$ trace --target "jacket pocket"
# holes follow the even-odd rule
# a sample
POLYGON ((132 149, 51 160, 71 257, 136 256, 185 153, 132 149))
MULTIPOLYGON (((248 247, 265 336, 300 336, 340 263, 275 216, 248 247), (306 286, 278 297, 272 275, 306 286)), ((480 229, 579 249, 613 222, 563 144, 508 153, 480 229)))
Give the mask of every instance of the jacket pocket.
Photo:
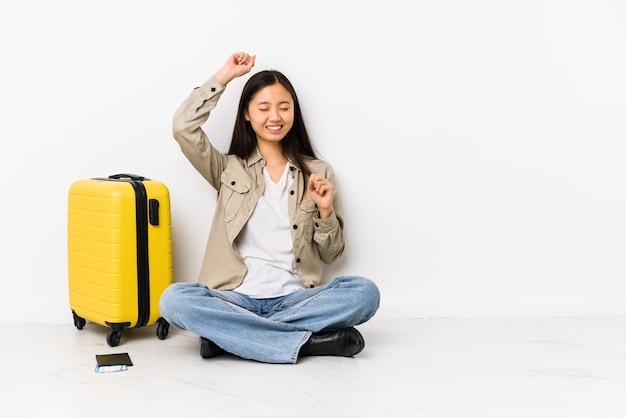
POLYGON ((227 169, 221 174, 220 201, 222 202, 224 209, 224 218, 227 223, 233 220, 239 212, 243 202, 251 187, 251 183, 249 179, 240 176, 227 169))
POLYGON ((299 219, 301 219, 299 227, 301 227, 302 235, 306 242, 309 243, 313 240, 315 218, 318 212, 318 209, 315 203, 307 196, 302 201, 299 206, 300 210, 300 214, 299 219))

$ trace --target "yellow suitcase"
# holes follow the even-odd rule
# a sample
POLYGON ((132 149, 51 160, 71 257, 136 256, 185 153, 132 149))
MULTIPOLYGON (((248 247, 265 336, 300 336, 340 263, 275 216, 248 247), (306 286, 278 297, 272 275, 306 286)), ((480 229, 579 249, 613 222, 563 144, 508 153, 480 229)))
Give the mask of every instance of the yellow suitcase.
POLYGON ((118 346, 124 329, 141 327, 157 323, 157 337, 162 340, 168 336, 169 324, 160 315, 158 305, 161 294, 173 281, 171 220, 169 191, 163 183, 131 174, 116 174, 105 178, 97 178, 75 181, 70 187, 68 195, 68 275, 69 297, 75 325, 79 330, 83 328, 87 320, 110 328, 106 340, 109 346, 118 346))

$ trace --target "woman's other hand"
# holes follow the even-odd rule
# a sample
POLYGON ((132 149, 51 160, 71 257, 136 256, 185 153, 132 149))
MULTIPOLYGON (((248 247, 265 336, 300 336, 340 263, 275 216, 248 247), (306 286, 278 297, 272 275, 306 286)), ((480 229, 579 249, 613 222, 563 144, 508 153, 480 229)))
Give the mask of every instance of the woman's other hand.
POLYGON ((311 198, 317 206, 322 219, 327 218, 333 212, 333 208, 332 204, 333 200, 333 193, 334 187, 331 182, 324 178, 319 177, 315 174, 311 174, 307 186, 307 190, 311 198))

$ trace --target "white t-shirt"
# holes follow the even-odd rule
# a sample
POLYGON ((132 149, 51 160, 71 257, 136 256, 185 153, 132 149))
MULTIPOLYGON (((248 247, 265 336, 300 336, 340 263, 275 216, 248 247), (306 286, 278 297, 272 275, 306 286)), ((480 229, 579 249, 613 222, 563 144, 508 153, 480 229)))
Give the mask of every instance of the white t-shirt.
POLYGON ((279 180, 275 183, 271 178, 267 170, 263 169, 265 188, 263 195, 259 200, 253 213, 237 239, 237 247, 247 267, 247 273, 241 285, 234 290, 248 295, 253 298, 270 298, 282 296, 290 293, 295 290, 304 288, 296 271, 290 227, 288 208, 288 192, 294 179, 289 174, 289 164, 287 164, 279 180))

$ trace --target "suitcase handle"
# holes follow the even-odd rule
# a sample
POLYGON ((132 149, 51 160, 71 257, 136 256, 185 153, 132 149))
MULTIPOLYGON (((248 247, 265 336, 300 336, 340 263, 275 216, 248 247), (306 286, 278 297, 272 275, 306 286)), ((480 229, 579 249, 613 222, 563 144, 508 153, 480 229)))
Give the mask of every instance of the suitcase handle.
POLYGON ((159 224, 159 201, 156 199, 149 199, 148 204, 148 214, 149 224, 154 226, 158 226, 159 224))
POLYGON ((121 174, 117 174, 111 175, 110 174, 109 179, 117 179, 128 178, 132 180, 142 181, 145 180, 145 177, 133 174, 129 174, 119 173, 121 174))

